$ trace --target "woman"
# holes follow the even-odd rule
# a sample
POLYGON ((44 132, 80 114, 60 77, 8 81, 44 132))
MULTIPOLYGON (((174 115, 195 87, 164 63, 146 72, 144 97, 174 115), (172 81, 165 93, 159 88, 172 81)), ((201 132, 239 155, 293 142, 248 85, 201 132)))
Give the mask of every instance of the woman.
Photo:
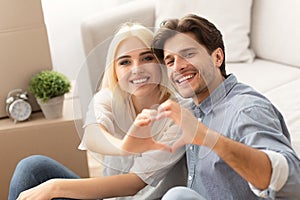
POLYGON ((120 29, 111 42, 107 58, 107 69, 105 73, 102 88, 92 100, 85 125, 85 134, 81 147, 99 153, 114 156, 105 156, 104 160, 105 166, 103 177, 81 179, 75 174, 50 158, 42 156, 32 156, 21 161, 18 165, 11 182, 9 199, 45 199, 60 198, 93 199, 117 197, 122 197, 130 199, 160 199, 167 190, 173 186, 185 184, 185 176, 184 149, 180 150, 175 154, 157 150, 172 144, 180 135, 179 128, 172 121, 167 119, 160 121, 155 121, 155 107, 169 98, 176 100, 175 96, 168 90, 165 84, 165 73, 150 50, 150 45, 154 34, 148 29, 140 25, 127 23, 120 29), (144 151, 150 148, 155 150, 139 154, 135 153, 144 151))

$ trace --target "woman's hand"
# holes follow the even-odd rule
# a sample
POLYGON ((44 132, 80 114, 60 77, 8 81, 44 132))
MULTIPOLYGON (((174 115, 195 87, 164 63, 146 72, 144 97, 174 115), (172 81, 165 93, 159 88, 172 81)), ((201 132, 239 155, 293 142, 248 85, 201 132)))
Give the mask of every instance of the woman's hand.
POLYGON ((45 182, 37 186, 22 192, 18 197, 17 200, 50 200, 54 197, 50 195, 52 191, 53 193, 54 179, 45 182))
POLYGON ((132 153, 142 153, 146 151, 153 150, 157 150, 162 149, 167 151, 171 151, 170 147, 168 145, 156 142, 153 138, 151 132, 151 127, 153 123, 154 120, 156 120, 157 111, 156 110, 144 109, 136 118, 133 124, 130 128, 127 134, 123 139, 122 146, 122 150, 132 153))

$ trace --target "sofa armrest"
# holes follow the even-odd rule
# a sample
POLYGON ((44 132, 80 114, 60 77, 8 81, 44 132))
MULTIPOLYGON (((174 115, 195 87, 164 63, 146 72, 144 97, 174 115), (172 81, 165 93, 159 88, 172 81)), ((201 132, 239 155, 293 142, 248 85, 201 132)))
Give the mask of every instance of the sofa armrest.
POLYGON ((134 0, 134 1, 127 3, 86 18, 82 21, 81 26, 82 41, 85 55, 86 55, 86 59, 83 63, 77 78, 77 88, 80 101, 81 110, 83 119, 85 119, 85 115, 90 101, 93 95, 99 86, 101 78, 105 69, 105 61, 108 47, 114 33, 119 26, 121 24, 128 21, 137 22, 149 27, 153 27, 155 20, 155 0, 134 0))
POLYGON ((112 36, 120 24, 128 21, 137 22, 149 27, 153 27, 155 20, 155 2, 152 0, 134 0, 134 1, 124 4, 89 17, 84 19, 81 25, 82 40, 85 53, 87 55, 99 44, 107 39, 112 36))

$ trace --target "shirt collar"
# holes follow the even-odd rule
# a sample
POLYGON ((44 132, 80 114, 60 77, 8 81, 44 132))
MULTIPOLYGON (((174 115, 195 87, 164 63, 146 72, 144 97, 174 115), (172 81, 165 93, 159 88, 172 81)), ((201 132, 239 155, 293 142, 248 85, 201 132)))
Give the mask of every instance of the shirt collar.
POLYGON ((236 77, 232 74, 230 74, 209 96, 204 101, 197 105, 194 102, 192 105, 192 107, 191 107, 194 112, 195 115, 202 113, 207 114, 222 100, 226 97, 229 92, 234 86, 237 82, 237 81, 236 77))

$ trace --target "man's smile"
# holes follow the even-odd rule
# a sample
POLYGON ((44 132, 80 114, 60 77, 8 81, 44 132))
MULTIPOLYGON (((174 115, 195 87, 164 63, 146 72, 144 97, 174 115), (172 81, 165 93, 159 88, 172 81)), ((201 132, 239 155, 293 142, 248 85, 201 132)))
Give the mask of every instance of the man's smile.
POLYGON ((195 77, 196 73, 190 73, 188 74, 176 76, 174 79, 174 82, 180 85, 183 84, 187 83, 193 79, 195 77))

